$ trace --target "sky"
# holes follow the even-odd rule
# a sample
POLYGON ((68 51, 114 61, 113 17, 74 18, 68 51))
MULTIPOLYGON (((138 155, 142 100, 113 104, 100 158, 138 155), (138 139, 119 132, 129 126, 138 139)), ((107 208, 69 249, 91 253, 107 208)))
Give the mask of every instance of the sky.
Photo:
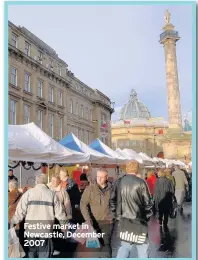
POLYGON ((114 121, 117 117, 117 113, 128 100, 131 90, 135 89, 138 95, 139 100, 148 107, 153 117, 163 117, 168 120, 168 115, 164 51, 163 47, 159 42, 159 36, 162 32, 162 28, 164 24, 164 13, 167 8, 171 14, 171 21, 181 38, 177 43, 177 55, 179 82, 182 114, 192 110, 192 10, 190 5, 159 5, 99 5, 78 5, 61 5, 47 6, 33 5, 10 6, 8 12, 8 19, 16 25, 25 27, 55 50, 61 59, 65 61, 74 75, 90 87, 94 89, 98 89, 108 96, 111 100, 115 102, 115 112, 113 116, 114 121))

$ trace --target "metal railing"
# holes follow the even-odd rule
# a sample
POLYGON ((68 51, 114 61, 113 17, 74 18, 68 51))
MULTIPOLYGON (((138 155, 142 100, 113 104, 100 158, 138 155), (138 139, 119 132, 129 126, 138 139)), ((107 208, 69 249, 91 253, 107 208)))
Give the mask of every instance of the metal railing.
POLYGON ((160 35, 160 41, 162 41, 167 38, 173 38, 178 39, 179 37, 179 35, 177 31, 166 31, 161 34, 160 35))

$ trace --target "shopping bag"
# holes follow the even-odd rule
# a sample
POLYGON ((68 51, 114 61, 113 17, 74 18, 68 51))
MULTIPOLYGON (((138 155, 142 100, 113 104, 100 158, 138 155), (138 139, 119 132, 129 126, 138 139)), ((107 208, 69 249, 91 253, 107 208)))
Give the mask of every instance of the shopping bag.
POLYGON ((172 204, 170 209, 170 213, 169 214, 170 218, 175 219, 177 215, 177 207, 178 209, 177 201, 175 195, 173 195, 172 198, 172 204))
POLYGON ((77 228, 73 234, 73 238, 72 236, 73 240, 74 240, 79 243, 83 245, 85 243, 86 239, 82 234, 87 233, 86 229, 84 229, 83 230, 82 225, 80 225, 79 228, 77 228))
POLYGON ((86 243, 86 247, 89 248, 100 248, 100 243, 98 239, 99 238, 87 238, 86 243))
POLYGON ((15 228, 11 228, 8 233, 8 257, 11 258, 23 258, 25 255, 24 251, 21 245, 20 244, 19 239, 16 234, 15 228))
MULTIPOLYGON (((87 238, 86 241, 86 247, 89 248, 100 248, 100 243, 97 237, 93 237, 91 236, 87 238)), ((87 233, 91 234, 96 233, 94 229, 90 224, 87 232, 87 233)))

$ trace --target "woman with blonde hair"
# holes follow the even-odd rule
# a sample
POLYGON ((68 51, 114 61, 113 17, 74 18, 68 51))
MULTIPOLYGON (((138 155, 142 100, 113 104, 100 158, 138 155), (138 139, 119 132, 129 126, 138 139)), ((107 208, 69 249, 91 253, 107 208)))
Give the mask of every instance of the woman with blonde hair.
POLYGON ((156 211, 158 212, 160 226, 162 226, 163 225, 166 229, 167 227, 169 214, 172 206, 172 197, 174 193, 174 188, 172 182, 168 179, 166 178, 166 174, 164 170, 162 169, 160 169, 158 175, 159 177, 156 181, 155 187, 154 190, 154 198, 156 211))

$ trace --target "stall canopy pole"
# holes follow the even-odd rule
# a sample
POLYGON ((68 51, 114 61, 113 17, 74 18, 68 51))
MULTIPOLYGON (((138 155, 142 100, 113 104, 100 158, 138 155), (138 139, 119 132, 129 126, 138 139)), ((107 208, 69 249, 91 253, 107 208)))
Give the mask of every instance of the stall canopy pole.
POLYGON ((50 175, 49 177, 50 174, 49 169, 50 171, 49 165, 48 163, 48 184, 50 181, 50 175))
POLYGON ((20 190, 22 187, 22 163, 20 161, 20 190))

